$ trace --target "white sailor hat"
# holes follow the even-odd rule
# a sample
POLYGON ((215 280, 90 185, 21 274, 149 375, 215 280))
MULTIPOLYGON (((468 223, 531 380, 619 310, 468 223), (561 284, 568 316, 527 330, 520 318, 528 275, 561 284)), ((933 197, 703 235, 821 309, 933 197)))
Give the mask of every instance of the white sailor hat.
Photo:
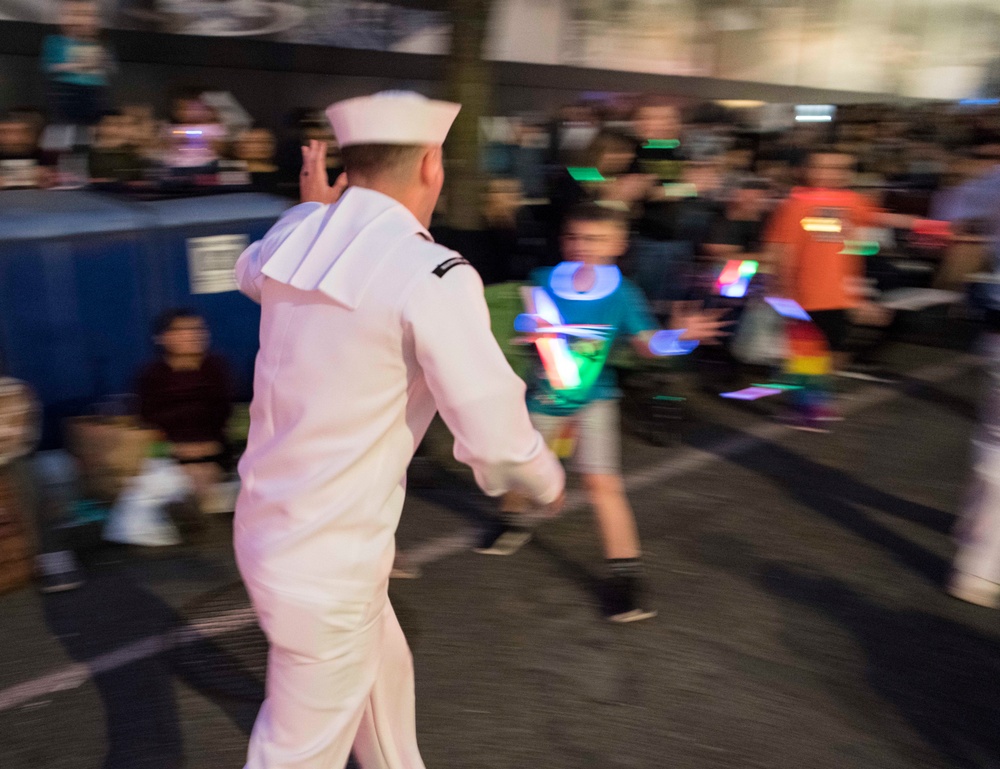
POLYGON ((335 103, 327 108, 326 113, 340 146, 363 144, 424 145, 442 145, 461 107, 459 104, 429 99, 415 92, 403 91, 384 91, 368 96, 353 98, 335 103))

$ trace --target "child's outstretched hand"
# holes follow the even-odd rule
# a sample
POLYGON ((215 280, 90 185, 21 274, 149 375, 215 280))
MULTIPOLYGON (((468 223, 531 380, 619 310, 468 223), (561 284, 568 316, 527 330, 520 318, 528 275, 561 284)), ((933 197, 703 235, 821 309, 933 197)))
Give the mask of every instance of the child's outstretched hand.
POLYGON ((725 309, 713 310, 704 310, 701 302, 675 302, 672 311, 670 327, 674 329, 685 329, 684 333, 679 338, 683 341, 696 341, 703 344, 718 344, 721 338, 729 335, 726 329, 732 325, 732 321, 724 320, 729 311, 725 309))

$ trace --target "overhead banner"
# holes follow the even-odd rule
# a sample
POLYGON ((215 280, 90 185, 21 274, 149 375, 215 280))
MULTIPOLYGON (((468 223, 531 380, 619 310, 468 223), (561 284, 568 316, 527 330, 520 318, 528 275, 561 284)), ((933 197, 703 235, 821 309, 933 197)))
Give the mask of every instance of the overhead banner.
MULTIPOLYGON (((1000 67, 995 41, 1000 38, 1000 6, 974 0, 618 0, 492 0, 488 20, 487 57, 493 60, 623 70, 644 73, 703 76, 818 88, 891 93, 922 98, 968 98, 998 87, 1000 67)), ((287 42, 423 54, 447 54, 452 32, 447 0, 100 0, 101 15, 107 27, 195 35, 262 38, 287 42)), ((58 18, 60 0, 0 0, 0 19, 54 23, 58 18)))
MULTIPOLYGON (((287 42, 427 54, 446 54, 450 45, 450 25, 447 12, 439 10, 443 3, 399 2, 372 2, 364 0, 99 0, 101 20, 107 28, 205 36, 259 38, 287 42)), ((0 0, 0 19, 45 23, 58 23, 60 0, 0 0)))

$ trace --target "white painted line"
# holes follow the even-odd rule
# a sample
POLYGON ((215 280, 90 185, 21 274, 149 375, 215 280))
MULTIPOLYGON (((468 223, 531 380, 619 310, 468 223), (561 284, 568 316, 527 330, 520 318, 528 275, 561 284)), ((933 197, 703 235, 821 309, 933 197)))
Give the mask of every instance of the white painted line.
POLYGON ((11 687, 0 692, 0 712, 19 706, 39 697, 53 693, 77 688, 85 683, 90 677, 90 671, 87 665, 77 663, 66 667, 60 671, 11 687))
POLYGON ((399 554, 408 566, 418 566, 433 562, 459 550, 467 550, 475 544, 475 529, 468 528, 435 539, 431 539, 399 554))
MULTIPOLYGON (((635 492, 698 470, 716 461, 741 455, 761 444, 793 430, 790 426, 777 422, 763 422, 739 435, 725 439, 707 449, 687 447, 669 457, 662 462, 631 473, 625 478, 626 491, 635 492)), ((473 526, 422 544, 399 554, 408 568, 418 568, 469 549, 468 542, 475 541, 478 531, 473 526)), ((907 375, 907 379, 930 383, 937 383, 953 378, 981 361, 977 356, 961 355, 946 364, 938 364, 920 369, 907 375)), ((842 410, 845 416, 857 413, 902 396, 903 392, 896 388, 880 386, 861 390, 842 410)), ((584 510, 588 504, 585 493, 573 490, 567 497, 564 515, 584 510)))
MULTIPOLYGON (((0 712, 23 706, 47 695, 80 687, 93 677, 201 640, 215 637, 253 625, 257 621, 251 607, 242 607, 190 623, 163 634, 147 637, 82 663, 71 664, 58 671, 0 691, 0 712)), ((748 430, 744 434, 721 441, 709 450, 686 448, 657 464, 630 474, 626 479, 626 489, 634 492, 700 469, 716 461, 737 456, 791 429, 779 423, 766 422, 748 430)), ((423 543, 400 554, 407 567, 417 568, 469 549, 476 540, 477 529, 470 527, 423 543)), ((970 356, 961 356, 949 363, 926 367, 909 375, 910 379, 931 383, 946 381, 965 371, 981 359, 970 356)), ((897 388, 871 387, 849 401, 844 414, 853 414, 899 397, 902 393, 897 388)), ((586 506, 586 496, 580 492, 570 492, 565 513, 578 511, 586 506)))
POLYGON ((126 666, 135 662, 157 656, 168 650, 185 647, 200 640, 213 638, 256 624, 255 614, 250 607, 243 607, 185 625, 166 633, 147 637, 109 652, 97 656, 85 663, 75 663, 56 672, 0 691, 0 712, 21 706, 46 695, 78 688, 94 677, 126 666))

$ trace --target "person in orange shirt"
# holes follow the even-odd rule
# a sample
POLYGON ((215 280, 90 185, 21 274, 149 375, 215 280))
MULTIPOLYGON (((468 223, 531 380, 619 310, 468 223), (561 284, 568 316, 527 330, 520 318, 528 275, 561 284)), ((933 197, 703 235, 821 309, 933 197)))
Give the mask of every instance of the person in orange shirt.
MULTIPOLYGON (((913 217, 887 213, 872 206, 864 196, 846 188, 854 172, 855 156, 834 149, 822 148, 810 153, 806 173, 806 186, 794 188, 789 196, 776 210, 764 236, 775 280, 774 294, 793 299, 806 310, 829 344, 834 371, 842 369, 848 363, 847 343, 852 323, 859 321, 876 325, 887 322, 886 311, 865 297, 865 268, 863 259, 851 245, 857 228, 873 226, 910 229, 917 220, 913 217)), ((809 421, 824 421, 838 417, 825 406, 812 414, 809 421)))

